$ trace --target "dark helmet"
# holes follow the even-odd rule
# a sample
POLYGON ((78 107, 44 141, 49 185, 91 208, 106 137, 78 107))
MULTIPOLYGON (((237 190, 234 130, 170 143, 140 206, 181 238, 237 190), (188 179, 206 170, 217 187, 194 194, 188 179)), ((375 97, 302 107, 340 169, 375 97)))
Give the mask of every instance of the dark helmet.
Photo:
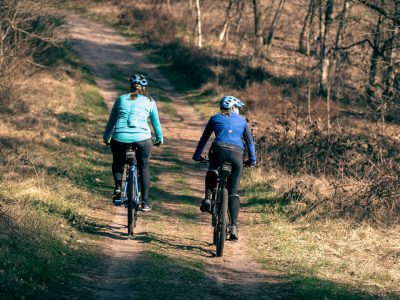
POLYGON ((130 76, 129 81, 131 85, 136 84, 138 84, 144 87, 147 86, 147 81, 144 75, 138 74, 132 74, 134 75, 130 76))

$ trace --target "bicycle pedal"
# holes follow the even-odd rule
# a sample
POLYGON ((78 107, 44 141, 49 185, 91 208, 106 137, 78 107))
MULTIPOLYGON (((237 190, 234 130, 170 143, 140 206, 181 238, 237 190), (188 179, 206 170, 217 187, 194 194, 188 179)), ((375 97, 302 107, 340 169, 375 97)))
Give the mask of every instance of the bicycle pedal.
POLYGON ((231 238, 230 236, 228 240, 227 238, 228 241, 237 242, 238 242, 238 238, 231 238))

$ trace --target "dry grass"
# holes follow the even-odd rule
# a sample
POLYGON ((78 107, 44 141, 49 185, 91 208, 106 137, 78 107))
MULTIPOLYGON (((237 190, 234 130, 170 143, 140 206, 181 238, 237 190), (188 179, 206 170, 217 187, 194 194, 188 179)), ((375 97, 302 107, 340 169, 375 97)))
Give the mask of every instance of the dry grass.
MULTIPOLYGON (((286 208, 284 201, 278 201, 287 190, 289 186, 293 186, 299 178, 272 171, 264 172, 260 170, 250 173, 242 183, 242 188, 245 192, 241 218, 243 225, 252 225, 243 227, 251 239, 251 247, 256 258, 267 268, 289 273, 295 276, 305 277, 309 276, 321 279, 348 284, 359 287, 365 291, 382 295, 399 293, 400 275, 399 259, 400 255, 400 241, 399 226, 383 227, 374 227, 366 223, 356 223, 352 220, 334 219, 329 218, 317 221, 311 221, 307 219, 299 219, 295 222, 290 221, 292 215, 291 210, 286 208), (270 184, 272 188, 268 188, 265 184, 270 184)), ((321 189, 320 193, 330 189, 329 181, 323 178, 310 178, 321 189)), ((294 206, 301 206, 301 203, 295 203, 294 206)))
MULTIPOLYGON (((97 138, 102 127, 106 110, 96 88, 81 76, 85 72, 67 67, 56 69, 47 69, 37 72, 28 78, 15 78, 16 87, 12 96, 12 101, 6 103, 13 113, 3 111, 0 115, 0 173, 0 219, 1 223, 0 242, 2 250, 0 256, 0 269, 3 277, 0 283, 0 294, 5 297, 49 297, 76 294, 85 295, 85 291, 76 292, 65 288, 81 281, 80 274, 85 272, 94 263, 100 264, 94 254, 98 249, 99 245, 96 237, 86 233, 101 230, 103 221, 95 217, 94 211, 99 209, 103 196, 97 189, 105 180, 107 171, 104 165, 98 165, 96 161, 106 161, 106 153, 102 151, 97 138)), ((68 61, 76 59, 68 50, 60 59, 68 61)))

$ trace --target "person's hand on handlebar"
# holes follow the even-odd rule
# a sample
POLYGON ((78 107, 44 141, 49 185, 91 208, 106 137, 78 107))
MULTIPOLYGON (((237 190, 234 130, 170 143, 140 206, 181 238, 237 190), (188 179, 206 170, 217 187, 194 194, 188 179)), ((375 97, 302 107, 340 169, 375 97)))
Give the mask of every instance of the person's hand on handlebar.
POLYGON ((209 159, 206 157, 201 157, 200 161, 198 162, 203 163, 205 164, 209 162, 209 159))
POLYGON ((248 159, 248 160, 244 162, 244 165, 247 167, 251 167, 251 168, 256 166, 257 164, 257 162, 253 160, 248 159))
POLYGON ((201 163, 205 163, 209 161, 208 160, 206 157, 200 156, 193 156, 192 158, 193 160, 201 163))
POLYGON ((163 138, 160 140, 156 140, 153 144, 154 146, 159 147, 162 143, 163 145, 163 138))

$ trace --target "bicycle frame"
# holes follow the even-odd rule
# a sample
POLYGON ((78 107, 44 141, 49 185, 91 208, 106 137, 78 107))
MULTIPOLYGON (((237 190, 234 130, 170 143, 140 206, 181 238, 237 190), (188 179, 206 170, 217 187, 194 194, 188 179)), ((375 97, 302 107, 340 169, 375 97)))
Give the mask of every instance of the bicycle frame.
POLYGON ((226 162, 221 164, 217 171, 218 173, 218 179, 217 186, 213 192, 211 209, 212 215, 212 226, 214 227, 213 240, 213 244, 216 245, 216 256, 222 256, 223 254, 224 242, 230 234, 230 217, 228 207, 228 199, 227 182, 230 175, 232 166, 226 162))

